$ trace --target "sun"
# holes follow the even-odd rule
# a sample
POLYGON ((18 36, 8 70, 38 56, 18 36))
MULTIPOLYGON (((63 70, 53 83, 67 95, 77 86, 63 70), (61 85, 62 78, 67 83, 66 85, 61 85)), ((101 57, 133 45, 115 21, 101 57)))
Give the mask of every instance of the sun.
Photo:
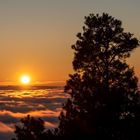
POLYGON ((21 83, 26 85, 30 83, 30 77, 26 75, 22 76, 20 79, 21 83))

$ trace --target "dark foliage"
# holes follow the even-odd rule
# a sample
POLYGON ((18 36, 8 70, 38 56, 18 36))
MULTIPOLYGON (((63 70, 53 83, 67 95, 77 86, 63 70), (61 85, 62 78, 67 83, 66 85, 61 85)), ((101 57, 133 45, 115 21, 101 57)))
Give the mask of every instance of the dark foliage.
POLYGON ((78 39, 72 47, 74 51, 74 55, 73 66, 76 74, 71 75, 65 87, 65 92, 69 94, 70 97, 63 107, 63 110, 59 118, 60 122, 58 130, 58 136, 66 136, 72 137, 76 135, 84 137, 91 136, 96 139, 100 139, 101 138, 105 139, 122 140, 135 140, 139 136, 140 128, 140 98, 137 85, 137 79, 134 74, 133 68, 129 67, 129 66, 126 62, 126 58, 130 56, 130 52, 137 48, 139 44, 138 40, 130 33, 124 32, 121 21, 118 20, 107 14, 103 13, 102 16, 91 14, 87 17, 85 17, 85 25, 83 28, 83 33, 78 33, 77 35, 78 39))
POLYGON ((45 129, 44 122, 43 120, 39 118, 40 119, 36 119, 32 117, 31 118, 28 114, 28 116, 22 119, 21 120, 20 124, 16 125, 15 126, 15 132, 17 139, 18 140, 46 140, 46 134, 45 129))

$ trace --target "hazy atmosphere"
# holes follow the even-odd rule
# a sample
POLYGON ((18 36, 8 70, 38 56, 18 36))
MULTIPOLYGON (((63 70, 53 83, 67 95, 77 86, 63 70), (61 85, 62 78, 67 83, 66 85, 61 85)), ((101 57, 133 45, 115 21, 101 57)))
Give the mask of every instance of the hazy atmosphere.
MULTIPOLYGON (((71 49, 71 45, 75 43, 77 33, 82 31, 82 27, 84 22, 84 16, 88 16, 90 12, 91 13, 97 13, 101 14, 103 12, 109 13, 112 16, 121 20, 126 31, 133 33, 140 40, 140 33, 139 29, 140 21, 139 15, 140 11, 140 0, 75 0, 0 0, 0 69, 0 84, 19 84, 19 77, 24 74, 28 74, 31 78, 32 84, 39 83, 46 83, 49 81, 53 82, 60 81, 64 81, 68 78, 68 74, 72 72, 72 66, 73 52, 71 49)), ((135 70, 138 77, 140 77, 140 61, 136 61, 140 59, 139 52, 140 54, 140 49, 137 49, 132 55, 129 61, 131 65, 135 67, 135 70)))
POLYGON ((140 79, 140 41, 140 0, 0 0, 0 140, 61 140, 67 139, 67 134, 73 139, 75 139, 75 134, 78 136, 89 136, 91 133, 92 138, 96 140, 102 139, 113 140, 139 140, 135 137, 139 136, 140 140, 140 95, 139 86, 140 84, 134 74, 140 79))

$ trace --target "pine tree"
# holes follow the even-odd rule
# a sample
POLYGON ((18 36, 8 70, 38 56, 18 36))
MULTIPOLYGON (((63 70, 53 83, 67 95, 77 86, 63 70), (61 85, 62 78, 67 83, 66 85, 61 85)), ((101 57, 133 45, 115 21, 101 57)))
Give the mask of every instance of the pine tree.
MULTIPOLYGON (((18 140, 46 140, 47 136, 45 135, 47 135, 45 131, 45 122, 41 119, 39 118, 37 119, 33 117, 30 117, 28 114, 28 116, 22 119, 21 118, 20 124, 16 125, 15 126, 15 132, 17 139, 18 140)), ((17 140, 15 139, 13 138, 13 140, 17 140)))
POLYGON ((58 130, 58 135, 64 137, 70 136, 72 137, 76 135, 79 136, 92 136, 92 138, 101 139, 99 138, 110 139, 118 139, 135 140, 139 136, 140 126, 140 97, 137 84, 138 80, 134 73, 134 69, 126 63, 126 58, 130 57, 130 53, 139 46, 139 42, 137 38, 133 37, 133 34, 128 32, 124 32, 121 21, 114 18, 105 13, 104 12, 101 16, 97 14, 91 14, 85 18, 85 26, 83 26, 83 32, 76 35, 78 39, 74 45, 71 46, 74 51, 74 55, 73 66, 75 73, 70 75, 70 78, 67 82, 65 88, 65 92, 71 96, 64 105, 61 113, 59 118, 60 122, 58 130))

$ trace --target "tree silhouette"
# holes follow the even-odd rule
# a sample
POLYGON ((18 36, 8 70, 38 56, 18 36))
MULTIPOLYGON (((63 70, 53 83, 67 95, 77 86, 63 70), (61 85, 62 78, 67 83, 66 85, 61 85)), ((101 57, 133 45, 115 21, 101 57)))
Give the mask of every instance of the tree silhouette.
POLYGON ((91 14, 85 18, 85 25, 83 28, 83 32, 77 34, 78 39, 74 45, 71 46, 74 51, 74 55, 73 66, 75 73, 70 75, 70 78, 67 82, 65 88, 65 92, 71 96, 64 105, 63 110, 60 115, 60 123, 58 129, 58 135, 62 137, 72 137, 76 135, 79 136, 92 136, 92 138, 100 139, 101 138, 105 139, 122 140, 135 140, 139 136, 140 126, 140 97, 137 85, 137 79, 134 74, 134 70, 126 63, 126 58, 128 58, 133 50, 139 46, 139 42, 132 34, 128 32, 124 32, 121 21, 114 18, 103 12, 102 16, 91 14))
POLYGON ((74 51, 74 55, 73 66, 75 73, 70 75, 70 78, 67 82, 65 88, 65 92, 71 96, 63 106, 63 110, 59 116, 60 122, 58 128, 50 130, 45 131, 44 122, 40 119, 36 119, 32 117, 28 116, 21 120, 21 125, 15 125, 15 133, 18 140, 57 140, 81 138, 91 139, 100 140, 98 139, 117 140, 135 140, 140 139, 140 93, 137 84, 138 80, 135 76, 134 71, 126 62, 126 58, 130 57, 130 53, 139 46, 139 42, 132 34, 128 32, 124 32, 121 21, 114 18, 103 12, 102 16, 91 14, 85 18, 85 25, 83 28, 83 32, 77 34, 78 39, 74 45, 71 46, 74 51))
MULTIPOLYGON (((46 135, 45 129, 44 122, 43 120, 39 118, 40 119, 36 119, 32 117, 31 118, 28 114, 28 116, 22 119, 21 118, 21 123, 17 125, 15 125, 15 132, 17 139, 17 140, 46 140, 47 136, 46 138, 46 135)), ((16 139, 12 139, 15 140, 16 140, 16 139)))

